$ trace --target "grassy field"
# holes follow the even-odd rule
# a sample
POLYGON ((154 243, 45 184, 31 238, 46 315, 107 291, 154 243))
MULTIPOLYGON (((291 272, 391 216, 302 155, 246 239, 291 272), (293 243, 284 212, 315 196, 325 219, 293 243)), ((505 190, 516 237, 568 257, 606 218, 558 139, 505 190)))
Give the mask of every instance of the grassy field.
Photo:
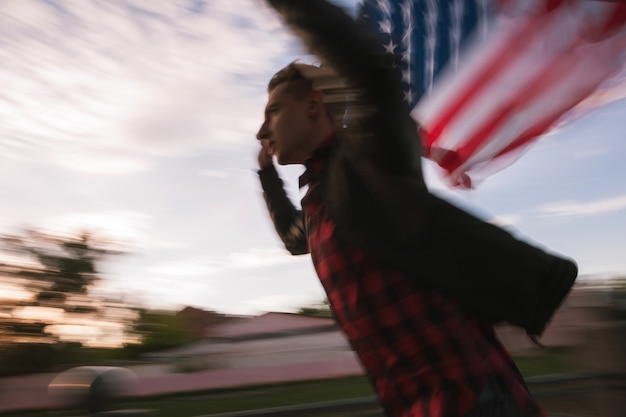
POLYGON ((307 381, 285 384, 255 387, 239 390, 217 391, 194 395, 163 398, 146 403, 137 403, 129 404, 134 408, 151 408, 160 410, 158 416, 174 416, 187 417, 205 414, 211 414, 224 412, 275 407, 361 397, 374 395, 370 385, 365 377, 351 377, 338 379, 307 381))
MULTIPOLYGON (((310 381, 271 385, 256 386, 237 389, 225 389, 191 393, 183 395, 153 397, 121 404, 117 408, 149 409, 154 411, 153 417, 189 417, 234 411, 275 407, 370 396, 374 394, 366 377, 351 377, 346 378, 310 381)), ((522 372, 526 377, 567 372, 568 368, 563 351, 558 349, 547 349, 543 354, 530 357, 517 357, 516 361, 522 372)), ((4 415, 8 417, 51 417, 51 412, 30 412, 4 415)), ((64 414, 52 413, 54 415, 66 417, 64 414)))

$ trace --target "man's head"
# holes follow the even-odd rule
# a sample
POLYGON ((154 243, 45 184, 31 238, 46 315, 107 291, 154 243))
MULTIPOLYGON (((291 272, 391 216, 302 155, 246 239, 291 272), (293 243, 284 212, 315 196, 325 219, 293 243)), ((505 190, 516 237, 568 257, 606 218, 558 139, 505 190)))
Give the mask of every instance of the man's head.
POLYGON ((262 141, 270 153, 276 156, 280 165, 304 163, 321 144, 323 140, 333 132, 333 126, 324 102, 324 96, 322 92, 314 88, 311 75, 321 71, 318 67, 296 63, 291 63, 273 76, 268 85, 268 100, 265 110, 265 120, 257 135, 257 139, 262 141))

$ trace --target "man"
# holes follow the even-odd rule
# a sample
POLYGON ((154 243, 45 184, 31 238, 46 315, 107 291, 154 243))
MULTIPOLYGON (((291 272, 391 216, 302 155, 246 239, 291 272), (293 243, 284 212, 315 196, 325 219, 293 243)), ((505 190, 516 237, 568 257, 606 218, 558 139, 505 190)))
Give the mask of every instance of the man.
POLYGON ((318 56, 337 72, 343 82, 328 83, 333 91, 350 96, 350 122, 344 129, 330 104, 337 98, 318 86, 319 80, 328 79, 329 69, 293 63, 277 73, 269 83, 265 119, 256 137, 262 142, 259 173, 267 204, 278 234, 292 254, 310 253, 334 314, 371 379, 382 406, 390 417, 537 416, 543 413, 530 394, 513 361, 494 335, 492 324, 504 320, 519 325, 533 335, 539 335, 577 277, 574 263, 545 253, 429 194, 421 173, 418 130, 405 107, 390 57, 381 52, 383 48, 339 9, 321 0, 269 0, 318 56), (273 155, 280 164, 304 164, 306 168, 300 183, 309 186, 299 212, 289 200, 271 160, 273 155))

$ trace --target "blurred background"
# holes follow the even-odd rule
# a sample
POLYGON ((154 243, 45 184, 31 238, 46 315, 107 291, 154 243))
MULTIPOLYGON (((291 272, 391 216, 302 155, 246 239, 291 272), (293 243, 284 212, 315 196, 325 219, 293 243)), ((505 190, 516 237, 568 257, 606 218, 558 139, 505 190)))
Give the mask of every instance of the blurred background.
MULTIPOLYGON (((266 83, 275 71, 298 57, 314 62, 268 8, 253 0, 181 1, 177 2, 24 0, 0 4, 0 279, 0 414, 41 416, 68 407, 83 414, 122 408, 155 415, 190 416, 354 398, 366 399, 338 406, 337 415, 381 415, 371 399, 372 392, 348 344, 335 325, 308 257, 290 257, 275 235, 264 206, 256 172, 256 132, 262 120, 266 83), (89 411, 88 387, 108 402, 89 411), (64 381, 53 383, 63 373, 81 366, 94 366, 64 381), (118 376, 128 383, 120 398, 106 387, 120 384, 118 376), (63 386, 83 387, 83 391, 63 393, 63 386), (127 369, 130 373, 118 374, 110 369, 127 369)), ((483 181, 471 192, 449 189, 435 165, 426 161, 426 178, 433 191, 528 240, 577 259, 581 274, 577 285, 542 340, 549 348, 539 349, 514 328, 501 327, 498 332, 541 399, 557 415, 626 415, 623 392, 626 369, 626 164, 626 144, 622 138, 626 91, 623 74, 591 110, 537 142, 515 164, 483 181)), ((297 206, 299 167, 279 168, 297 206)), ((335 1, 354 15, 359 4, 352 0, 335 1)), ((330 409, 300 413, 332 415, 330 409)))

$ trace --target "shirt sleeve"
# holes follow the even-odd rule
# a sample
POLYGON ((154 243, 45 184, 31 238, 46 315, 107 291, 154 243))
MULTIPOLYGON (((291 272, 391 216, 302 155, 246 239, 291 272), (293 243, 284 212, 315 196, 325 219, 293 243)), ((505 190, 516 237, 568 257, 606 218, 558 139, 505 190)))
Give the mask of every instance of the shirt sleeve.
POLYGON ((258 171, 265 201, 272 221, 276 230, 286 249, 293 255, 299 255, 309 253, 307 236, 305 228, 304 215, 302 211, 296 209, 284 190, 283 183, 273 165, 258 171))

